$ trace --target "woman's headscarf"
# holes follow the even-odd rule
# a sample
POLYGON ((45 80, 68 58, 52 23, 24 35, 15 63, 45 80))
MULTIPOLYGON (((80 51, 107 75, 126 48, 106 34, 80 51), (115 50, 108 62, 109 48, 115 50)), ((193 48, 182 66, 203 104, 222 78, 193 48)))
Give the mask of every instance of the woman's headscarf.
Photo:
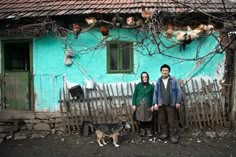
POLYGON ((141 81, 144 85, 149 84, 149 76, 147 72, 142 72, 141 75, 141 81), (147 75, 147 82, 143 82, 143 80, 142 75, 145 74, 147 75))

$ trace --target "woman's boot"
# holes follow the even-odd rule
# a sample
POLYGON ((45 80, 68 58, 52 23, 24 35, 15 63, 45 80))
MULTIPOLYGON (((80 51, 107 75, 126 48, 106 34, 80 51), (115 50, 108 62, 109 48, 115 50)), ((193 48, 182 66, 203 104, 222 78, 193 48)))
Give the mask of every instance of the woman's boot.
POLYGON ((141 137, 145 136, 145 129, 140 129, 140 136, 143 136, 141 137))

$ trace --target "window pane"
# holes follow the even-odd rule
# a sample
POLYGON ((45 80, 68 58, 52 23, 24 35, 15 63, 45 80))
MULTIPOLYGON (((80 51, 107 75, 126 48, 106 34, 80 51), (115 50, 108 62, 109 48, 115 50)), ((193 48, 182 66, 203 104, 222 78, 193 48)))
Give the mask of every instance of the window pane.
POLYGON ((130 61, 131 57, 130 59, 131 55, 130 52, 131 46, 130 48, 131 44, 127 43, 125 43, 121 45, 122 49, 121 54, 122 52, 122 70, 130 70, 131 69, 130 66, 130 61))
POLYGON ((110 70, 118 70, 118 45, 116 44, 110 44, 110 70))
POLYGON ((4 56, 5 66, 5 70, 23 70, 28 71, 29 69, 29 43, 5 43, 4 46, 4 56))

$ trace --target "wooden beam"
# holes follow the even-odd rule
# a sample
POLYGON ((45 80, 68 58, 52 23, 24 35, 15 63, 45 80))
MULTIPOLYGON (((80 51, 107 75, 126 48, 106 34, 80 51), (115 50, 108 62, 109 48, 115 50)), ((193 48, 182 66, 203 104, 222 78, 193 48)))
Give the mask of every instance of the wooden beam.
POLYGON ((35 119, 35 113, 34 111, 30 111, 14 110, 3 110, 1 111, 0 112, 0 121, 7 121, 18 120, 22 120, 35 119))

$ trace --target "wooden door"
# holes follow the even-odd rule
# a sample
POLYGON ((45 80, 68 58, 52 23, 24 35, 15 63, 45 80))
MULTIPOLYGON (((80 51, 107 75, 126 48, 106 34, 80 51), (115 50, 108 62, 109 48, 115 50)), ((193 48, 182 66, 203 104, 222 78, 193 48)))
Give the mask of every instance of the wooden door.
POLYGON ((3 54, 2 67, 2 72, 3 76, 2 83, 2 95, 4 107, 6 109, 27 110, 31 110, 31 83, 30 76, 31 72, 30 55, 30 47, 31 45, 29 41, 5 41, 2 45, 3 54))
POLYGON ((29 72, 5 72, 4 75, 4 84, 3 82, 4 88, 5 100, 5 105, 7 109, 11 109, 28 110, 30 109, 29 87, 29 72))

